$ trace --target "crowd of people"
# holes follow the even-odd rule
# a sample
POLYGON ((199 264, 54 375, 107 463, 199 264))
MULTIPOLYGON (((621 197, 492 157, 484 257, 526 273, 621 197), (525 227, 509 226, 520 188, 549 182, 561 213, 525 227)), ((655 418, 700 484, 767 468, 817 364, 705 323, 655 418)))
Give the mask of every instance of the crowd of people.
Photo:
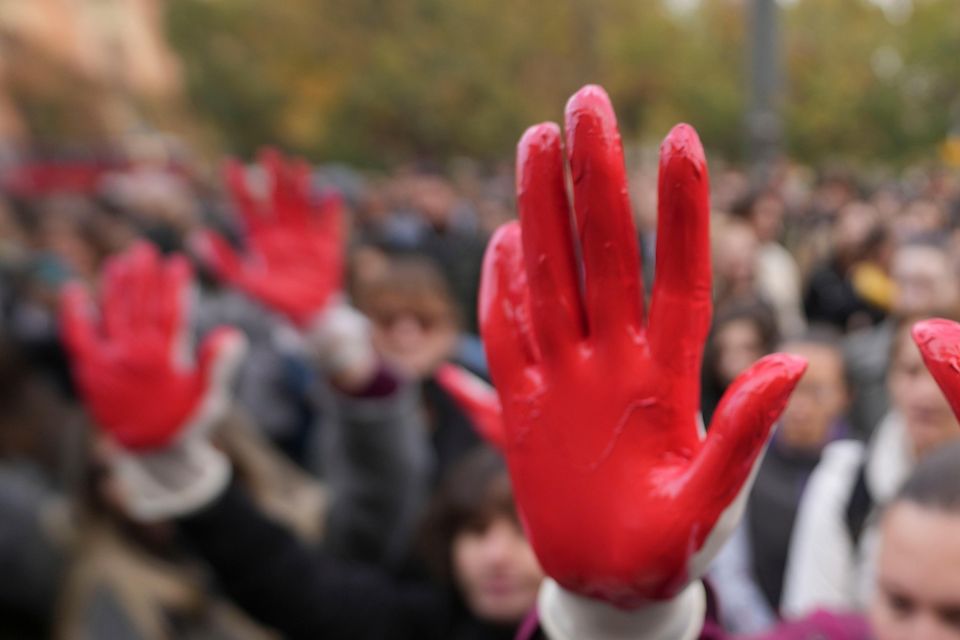
MULTIPOLYGON (((507 466, 494 446, 496 419, 466 403, 448 364, 491 379, 479 331, 477 301, 485 247, 496 229, 516 216, 511 170, 483 174, 466 162, 440 171, 418 165, 375 176, 337 166, 310 167, 269 150, 249 164, 230 162, 214 177, 155 151, 75 176, 70 167, 36 177, 21 166, 0 192, 0 630, 3 637, 172 638, 509 638, 527 632, 545 576, 518 514, 507 466)), ((742 521, 706 572, 714 625, 732 634, 776 635, 783 624, 817 626, 821 609, 854 614, 870 609, 877 590, 881 527, 895 541, 934 505, 955 515, 960 496, 942 497, 960 469, 960 427, 909 332, 919 319, 960 317, 960 174, 930 167, 882 176, 782 163, 759 185, 737 166, 712 165, 710 191, 713 315, 698 382, 703 425, 723 411, 721 397, 754 362, 776 351, 800 355, 808 362, 760 462, 742 521)), ((657 260, 657 171, 642 165, 628 175, 645 292, 654 292, 657 260)), ((832 637, 868 637, 862 617, 831 617, 832 637)), ((879 581, 901 622, 918 608, 889 582, 879 581)), ((960 602, 941 618, 960 637, 960 602)))

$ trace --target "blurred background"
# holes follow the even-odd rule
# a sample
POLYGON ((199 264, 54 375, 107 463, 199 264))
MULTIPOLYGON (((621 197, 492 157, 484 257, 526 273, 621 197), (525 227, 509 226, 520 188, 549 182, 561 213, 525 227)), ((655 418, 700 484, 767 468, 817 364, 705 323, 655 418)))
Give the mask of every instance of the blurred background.
POLYGON ((459 156, 490 162, 509 160, 513 144, 527 123, 558 118, 564 99, 585 82, 600 83, 614 96, 623 133, 632 144, 655 143, 677 120, 694 123, 714 156, 736 161, 748 157, 750 134, 778 144, 789 157, 808 163, 850 160, 866 167, 896 167, 912 162, 934 162, 960 127, 960 18, 950 0, 657 0, 465 1, 417 0, 402 2, 291 0, 275 7, 251 0, 5 0, 1 3, 0 137, 13 148, 32 145, 55 151, 116 145, 126 137, 149 132, 174 133, 193 148, 247 154, 267 142, 321 159, 379 168, 414 160, 448 161, 459 156))
MULTIPOLYGON (((702 408, 707 421, 729 383, 756 359, 778 348, 805 354, 811 363, 764 462, 745 525, 750 542, 730 571, 718 566, 714 581, 722 600, 743 608, 723 620, 732 631, 757 632, 821 606, 859 609, 867 601, 860 591, 820 593, 787 568, 816 566, 817 558, 787 554, 804 488, 829 443, 839 439, 869 442, 883 476, 900 478, 920 455, 960 436, 960 430, 905 332, 910 322, 933 315, 960 317, 960 11, 953 0, 232 0, 0 0, 0 637, 127 638, 275 638, 231 605, 193 549, 164 526, 133 523, 116 498, 104 446, 76 394, 58 323, 58 293, 69 279, 100 287, 105 263, 143 238, 165 253, 185 252, 195 266, 199 293, 191 328, 199 336, 221 323, 242 328, 252 345, 236 388, 245 428, 227 430, 222 445, 261 507, 291 527, 314 549, 370 564, 383 576, 405 575, 424 513, 446 524, 426 536, 442 563, 460 534, 486 533, 501 515, 530 560, 501 465, 492 454, 458 475, 454 471, 482 448, 471 417, 437 381, 438 366, 450 360, 486 377, 475 312, 482 254, 493 229, 515 217, 513 162, 514 146, 527 125, 562 119, 565 100, 586 82, 604 85, 620 119, 647 292, 655 269, 657 146, 677 121, 692 123, 704 142, 710 162, 715 313, 702 371, 702 408), (395 407, 377 413, 394 435, 410 431, 426 453, 398 461, 402 447, 355 446, 342 439, 367 434, 336 393, 319 393, 331 373, 307 351, 282 313, 225 281, 190 246, 201 229, 218 229, 240 249, 250 240, 219 170, 229 155, 248 161, 266 144, 309 160, 312 194, 338 194, 351 230, 344 246, 345 295, 356 309, 390 382, 373 395, 413 388, 415 420, 395 407), (363 516, 338 520, 352 506, 363 516), (448 472, 458 490, 443 490, 448 472)), ((454 592, 452 621, 471 632, 444 638, 506 638, 530 607, 542 574, 534 561, 521 563, 519 604, 494 612, 475 606, 468 583, 452 569, 429 585, 454 592), (469 634, 493 622, 496 634, 469 634)), ((846 541, 844 535, 807 535, 806 552, 846 541)), ((857 584, 856 540, 842 584, 857 584)), ((868 513, 891 495, 888 489, 853 510, 868 513)), ((250 164, 246 176, 262 186, 264 170, 250 164)))

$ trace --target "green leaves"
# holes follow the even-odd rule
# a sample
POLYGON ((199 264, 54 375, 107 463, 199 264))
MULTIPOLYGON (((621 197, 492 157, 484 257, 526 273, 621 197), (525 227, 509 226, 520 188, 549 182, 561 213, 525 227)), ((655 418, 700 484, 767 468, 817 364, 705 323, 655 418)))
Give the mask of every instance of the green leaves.
MULTIPOLYGON (((616 99, 625 141, 654 143, 675 121, 695 122, 707 147, 726 157, 741 157, 747 92, 747 3, 724 0, 702 0, 696 12, 668 12, 664 3, 629 0, 350 0, 288 0, 280 4, 245 0, 170 0, 167 11, 170 37, 183 59, 192 103, 229 151, 250 155, 260 144, 271 143, 317 158, 333 158, 371 167, 419 159, 445 160, 459 155, 488 160, 508 160, 517 136, 528 123, 561 118, 556 107, 576 88, 588 82, 602 83, 616 99)), ((960 14, 951 0, 915 0, 907 18, 893 21, 874 3, 865 1, 802 0, 782 6, 783 110, 788 151, 805 161, 820 161, 835 157, 891 163, 933 156, 960 107, 960 14)))

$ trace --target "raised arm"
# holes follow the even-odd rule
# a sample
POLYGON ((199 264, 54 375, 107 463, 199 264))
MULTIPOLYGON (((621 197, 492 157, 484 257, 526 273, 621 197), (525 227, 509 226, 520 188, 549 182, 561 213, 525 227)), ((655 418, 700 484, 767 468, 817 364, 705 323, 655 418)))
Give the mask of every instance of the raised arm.
POLYGON ((487 248, 480 297, 481 330, 502 412, 502 441, 523 522, 540 562, 550 577, 541 593, 540 611, 546 631, 553 639, 631 637, 641 627, 644 638, 687 637, 698 632, 704 606, 698 579, 736 524, 772 426, 806 365, 801 358, 778 353, 760 360, 734 382, 720 404, 707 435, 699 424, 699 369, 711 314, 708 177, 702 146, 694 130, 685 124, 674 127, 661 146, 659 183, 657 269, 649 313, 645 312, 636 235, 631 215, 619 133, 611 104, 602 88, 587 85, 566 104, 565 137, 557 125, 548 122, 526 130, 517 150, 517 191, 520 220, 500 228, 487 248), (573 193, 565 189, 568 171, 573 193))

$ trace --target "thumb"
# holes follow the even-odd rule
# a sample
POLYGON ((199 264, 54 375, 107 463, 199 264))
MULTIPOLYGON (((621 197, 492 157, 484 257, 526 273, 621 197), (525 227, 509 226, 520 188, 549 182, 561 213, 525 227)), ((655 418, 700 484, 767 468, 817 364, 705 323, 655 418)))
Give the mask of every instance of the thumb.
POLYGON ((960 323, 943 319, 930 319, 914 323, 911 334, 918 347, 927 368, 946 397, 955 415, 960 419, 960 323))
POLYGON ((762 450, 766 444, 773 426, 785 407, 790 395, 807 368, 807 361, 800 356, 778 353, 763 357, 737 378, 724 395, 716 411, 704 445, 690 470, 693 494, 715 506, 724 506, 736 497, 751 474, 762 450))
POLYGON ((448 363, 441 365, 436 374, 436 382, 452 396, 455 401, 466 413, 483 439, 502 452, 506 449, 506 441, 502 418, 501 404, 495 390, 483 380, 461 367, 448 363))
POLYGON ((189 240, 189 245, 200 259, 206 264, 222 279, 232 284, 236 284, 242 279, 243 266, 238 254, 225 238, 219 234, 210 230, 202 230, 193 234, 189 240))

